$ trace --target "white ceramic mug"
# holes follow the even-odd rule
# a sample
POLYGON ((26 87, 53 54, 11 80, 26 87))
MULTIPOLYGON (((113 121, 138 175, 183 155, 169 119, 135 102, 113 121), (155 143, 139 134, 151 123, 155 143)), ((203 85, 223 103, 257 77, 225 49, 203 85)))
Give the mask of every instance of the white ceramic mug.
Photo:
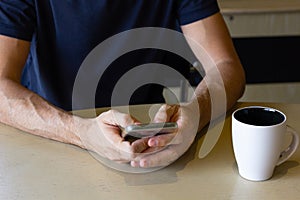
POLYGON ((279 165, 287 160, 296 150, 299 144, 299 136, 294 130, 286 125, 286 115, 280 111, 272 108, 257 106, 251 106, 238 109, 232 115, 232 139, 234 152, 237 163, 239 173, 243 178, 254 181, 261 181, 266 180, 272 177, 275 166, 279 165), (284 150, 283 146, 286 140, 287 133, 291 133, 292 137, 290 145, 284 150))

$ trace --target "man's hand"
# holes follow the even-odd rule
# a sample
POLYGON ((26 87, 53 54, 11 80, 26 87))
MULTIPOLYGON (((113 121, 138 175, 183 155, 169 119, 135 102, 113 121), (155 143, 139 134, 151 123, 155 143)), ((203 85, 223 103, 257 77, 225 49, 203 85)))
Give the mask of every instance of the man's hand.
MULTIPOLYGON (((78 134, 81 140, 84 147, 85 148, 94 152, 105 158, 122 163, 127 163, 133 160, 137 155, 143 151, 148 148, 147 142, 142 139, 131 143, 129 141, 125 141, 121 134, 122 129, 127 126, 139 122, 128 114, 121 113, 115 110, 111 110, 101 114, 97 117, 93 119, 88 119, 88 123, 84 123, 85 130, 82 130, 82 126, 79 125, 80 129, 78 130, 78 134)), ((78 122, 81 124, 83 122, 78 122)))
POLYGON ((197 133, 199 121, 198 105, 196 101, 193 103, 181 105, 163 105, 159 110, 154 118, 154 122, 175 122, 178 124, 178 128, 176 132, 167 134, 159 135, 151 138, 147 141, 149 148, 144 151, 141 155, 136 158, 130 163, 134 167, 141 167, 145 168, 156 167, 161 167, 166 166, 170 164, 176 160, 187 151, 190 146, 194 140, 197 133))

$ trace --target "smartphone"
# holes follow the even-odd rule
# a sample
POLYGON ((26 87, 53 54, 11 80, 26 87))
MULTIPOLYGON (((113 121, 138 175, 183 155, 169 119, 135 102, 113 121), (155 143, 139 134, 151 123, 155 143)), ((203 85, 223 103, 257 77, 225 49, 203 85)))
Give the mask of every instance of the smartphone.
POLYGON ((122 136, 126 139, 124 140, 128 139, 132 140, 141 138, 146 137, 151 137, 157 135, 164 134, 176 131, 178 127, 176 122, 168 122, 164 123, 147 123, 128 125, 130 126, 125 127, 124 132, 123 130, 122 136))

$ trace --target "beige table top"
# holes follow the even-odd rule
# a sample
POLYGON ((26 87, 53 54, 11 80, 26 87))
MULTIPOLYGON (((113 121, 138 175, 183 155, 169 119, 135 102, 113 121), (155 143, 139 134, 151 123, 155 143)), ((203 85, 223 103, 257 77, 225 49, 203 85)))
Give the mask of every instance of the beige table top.
POLYGON ((287 12, 300 11, 300 0, 218 0, 221 10, 223 14, 246 13, 277 12, 287 12))
MULTIPOLYGON (((96 160, 86 151, 71 145, 64 144, 34 136, 4 125, 0 124, 0 199, 6 200, 19 199, 44 199, 120 199, 124 200, 129 199, 215 199, 273 199, 297 199, 300 195, 300 150, 285 163, 276 168, 274 176, 270 180, 263 182, 249 182, 238 175, 231 144, 230 123, 231 118, 227 116, 222 133, 216 145, 206 157, 201 159, 197 157, 205 136, 198 138, 186 154, 173 164, 161 170, 144 174, 133 174, 116 171, 103 165, 96 160)), ((279 109, 287 113, 289 125, 300 131, 300 125, 298 115, 300 111, 300 104, 271 104, 265 104, 279 109)), ((136 112, 140 115, 145 112, 138 106, 136 112)), ((238 107, 249 105, 241 102, 238 107)), ((213 128, 207 133, 214 132, 213 128)))

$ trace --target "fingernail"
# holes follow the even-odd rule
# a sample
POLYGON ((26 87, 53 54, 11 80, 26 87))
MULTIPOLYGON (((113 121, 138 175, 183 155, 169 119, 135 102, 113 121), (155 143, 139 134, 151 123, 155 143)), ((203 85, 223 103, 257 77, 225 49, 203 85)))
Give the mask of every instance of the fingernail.
POLYGON ((149 142, 149 144, 148 145, 152 147, 154 147, 158 146, 158 141, 154 139, 150 139, 149 142))
POLYGON ((139 163, 136 161, 131 161, 131 166, 134 167, 139 167, 139 163))

